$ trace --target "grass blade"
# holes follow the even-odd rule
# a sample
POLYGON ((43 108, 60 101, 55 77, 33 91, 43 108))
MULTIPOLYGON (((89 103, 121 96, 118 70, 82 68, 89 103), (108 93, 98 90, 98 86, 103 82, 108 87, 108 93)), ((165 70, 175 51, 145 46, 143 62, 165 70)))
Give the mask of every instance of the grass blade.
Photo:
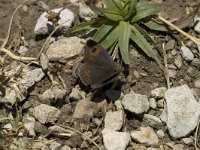
POLYGON ((158 5, 155 4, 149 1, 143 0, 142 0, 138 2, 136 6, 136 15, 132 17, 134 18, 131 19, 131 22, 135 22, 142 19, 147 17, 158 13, 159 11, 158 5))
POLYGON ((93 40, 97 42, 98 42, 103 39, 106 35, 108 32, 109 34, 109 32, 113 27, 114 26, 110 25, 105 24, 101 26, 98 30, 93 37, 93 40))
POLYGON ((130 33, 129 22, 120 21, 119 26, 119 45, 120 51, 122 58, 126 64, 129 64, 130 63, 129 56, 129 50, 128 52, 129 43, 130 33))
POLYGON ((115 28, 111 30, 109 34, 100 42, 102 46, 106 49, 110 48, 111 46, 117 42, 120 34, 119 33, 119 28, 117 25, 115 28))

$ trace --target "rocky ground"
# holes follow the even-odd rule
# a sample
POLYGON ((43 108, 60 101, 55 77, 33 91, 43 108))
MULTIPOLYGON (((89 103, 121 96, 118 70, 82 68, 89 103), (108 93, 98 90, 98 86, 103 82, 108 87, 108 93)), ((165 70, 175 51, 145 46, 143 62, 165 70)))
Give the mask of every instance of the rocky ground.
MULTIPOLYGON (((72 150, 96 149, 119 150, 171 150, 192 150, 200 148, 199 124, 200 106, 200 49, 195 43, 178 34, 154 33, 150 33, 156 42, 159 53, 159 59, 163 62, 166 57, 166 69, 169 75, 165 76, 163 72, 154 61, 149 59, 137 48, 130 46, 130 53, 131 61, 128 74, 122 72, 119 84, 114 90, 110 90, 107 86, 100 90, 95 91, 91 91, 83 85, 74 72, 74 68, 78 67, 80 54, 85 45, 86 40, 90 38, 86 32, 77 33, 73 35, 64 35, 59 33, 49 38, 48 34, 53 31, 45 26, 46 22, 45 18, 46 14, 41 15, 45 10, 52 9, 60 11, 62 7, 67 8, 62 13, 64 21, 67 17, 68 23, 61 24, 63 30, 67 30, 74 25, 85 20, 90 20, 96 17, 86 4, 91 4, 91 1, 85 2, 77 0, 45 0, 41 1, 33 0, 28 1, 21 6, 12 18, 13 13, 20 4, 21 0, 0 0, 0 42, 1 46, 0 57, 0 130, 0 149, 10 149, 14 150, 23 149, 72 150), (10 34, 10 38, 6 40, 8 29, 10 25, 10 20, 12 20, 10 34), (163 54, 163 48, 167 51, 163 54)), ((200 3, 196 0, 153 0, 160 5, 161 11, 160 15, 172 22, 183 17, 188 13, 193 11, 200 3)), ((198 38, 200 33, 199 12, 190 26, 184 31, 198 38)), ((102 4, 97 1, 96 6, 102 4)))

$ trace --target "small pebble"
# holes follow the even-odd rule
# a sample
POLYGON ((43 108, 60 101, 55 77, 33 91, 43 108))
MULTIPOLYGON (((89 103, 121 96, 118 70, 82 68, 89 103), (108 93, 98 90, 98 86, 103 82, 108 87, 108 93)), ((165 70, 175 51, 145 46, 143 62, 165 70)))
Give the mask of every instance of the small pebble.
POLYGON ((150 98, 149 100, 149 104, 150 108, 154 109, 158 108, 157 107, 156 99, 154 98, 150 98))
POLYGON ((165 135, 163 131, 164 130, 159 130, 156 132, 159 138, 162 139, 163 139, 165 135))
POLYGON ((164 106, 164 99, 161 99, 157 101, 157 105, 159 108, 163 108, 164 106))
POLYGON ((120 111, 116 111, 112 112, 110 111, 106 113, 105 118, 105 128, 108 129, 114 130, 116 131, 120 130, 123 124, 124 114, 122 110, 118 110, 120 111))
POLYGON ((185 144, 188 145, 192 144, 194 142, 192 138, 184 138, 182 139, 185 144))
POLYGON ((151 97, 155 97, 153 98, 158 99, 163 98, 165 93, 167 89, 166 87, 161 87, 151 90, 151 97))
POLYGON ((184 60, 188 61, 192 61, 194 59, 194 55, 189 48, 185 46, 181 46, 181 54, 184 60))

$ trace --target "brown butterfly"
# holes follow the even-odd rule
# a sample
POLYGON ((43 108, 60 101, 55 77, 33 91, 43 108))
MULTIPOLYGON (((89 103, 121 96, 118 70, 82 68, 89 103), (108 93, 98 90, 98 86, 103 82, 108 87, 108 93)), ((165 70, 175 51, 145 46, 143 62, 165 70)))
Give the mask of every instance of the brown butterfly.
POLYGON ((103 47, 102 47, 96 42, 92 40, 88 40, 90 41, 87 41, 86 46, 84 52, 84 63, 80 65, 79 70, 79 77, 82 82, 85 86, 91 86, 92 89, 96 89, 105 85, 109 83, 114 81, 119 73, 120 72, 119 68, 115 63, 111 57, 103 47))

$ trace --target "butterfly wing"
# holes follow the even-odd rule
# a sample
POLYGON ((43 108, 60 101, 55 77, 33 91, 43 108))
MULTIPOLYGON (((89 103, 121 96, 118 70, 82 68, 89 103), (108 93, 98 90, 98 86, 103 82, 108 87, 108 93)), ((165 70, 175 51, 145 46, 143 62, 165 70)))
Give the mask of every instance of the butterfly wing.
POLYGON ((109 83, 108 79, 117 74, 118 74, 118 69, 110 55, 106 52, 106 50, 94 41, 90 40, 87 43, 84 53, 84 64, 82 64, 79 70, 79 76, 83 84, 87 86, 87 85, 91 85, 92 88, 97 88, 101 86, 101 85, 105 85, 107 82, 109 83))
MULTIPOLYGON (((91 85, 92 89, 100 87, 103 82, 107 80, 113 76, 117 74, 118 74, 118 72, 114 70, 110 70, 109 73, 105 68, 101 66, 101 68, 99 65, 88 63, 86 63, 82 65, 81 66, 79 70, 79 75, 80 79, 84 85, 89 86, 87 85, 91 85)), ((110 82, 108 80, 108 82, 104 84, 104 85, 110 82)))

